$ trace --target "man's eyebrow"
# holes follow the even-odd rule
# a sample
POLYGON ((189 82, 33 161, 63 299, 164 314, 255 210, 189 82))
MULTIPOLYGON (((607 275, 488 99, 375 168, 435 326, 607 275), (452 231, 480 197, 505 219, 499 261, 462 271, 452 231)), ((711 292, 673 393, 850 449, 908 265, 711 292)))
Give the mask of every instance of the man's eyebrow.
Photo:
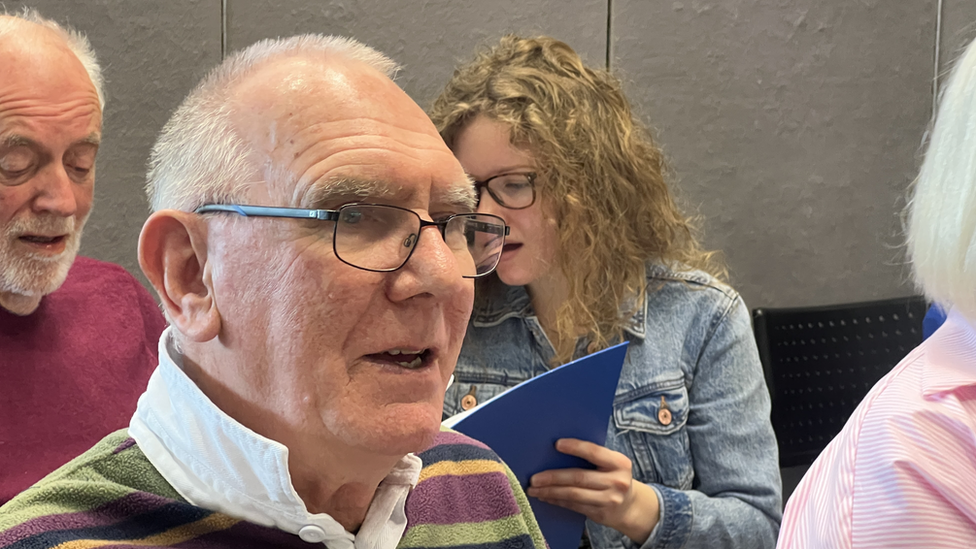
MULTIPOLYGON (((10 134, 5 136, 0 137, 0 146, 11 148, 21 146, 36 147, 40 144, 34 140, 19 134, 10 134)), ((101 144, 101 137, 99 133, 94 132, 73 143, 76 145, 81 144, 91 145, 97 147, 101 144)))
POLYGON ((341 200, 358 200, 376 198, 385 198, 395 195, 395 190, 390 188, 389 184, 378 180, 346 177, 342 177, 315 183, 309 187, 299 202, 302 207, 313 208, 322 208, 341 200))
POLYGON ((432 198, 432 203, 438 203, 453 206, 460 211, 470 212, 475 210, 477 206, 477 199, 472 178, 468 175, 465 183, 454 185, 448 189, 436 193, 432 198))
POLYGON ((34 141, 24 136, 16 134, 11 134, 0 137, 0 146, 10 148, 24 146, 30 147, 36 144, 34 141))
POLYGON ((91 145, 96 147, 100 146, 101 140, 101 136, 98 132, 94 132, 76 142, 75 144, 86 144, 91 145))

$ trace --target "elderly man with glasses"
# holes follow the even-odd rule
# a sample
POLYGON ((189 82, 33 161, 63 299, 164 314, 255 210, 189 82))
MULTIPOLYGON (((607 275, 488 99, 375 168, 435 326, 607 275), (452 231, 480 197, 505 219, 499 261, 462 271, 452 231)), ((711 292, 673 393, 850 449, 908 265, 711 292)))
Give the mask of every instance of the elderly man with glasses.
POLYGON ((190 94, 165 127, 151 156, 148 190, 154 211, 142 230, 139 263, 157 291, 172 326, 160 338, 160 362, 130 424, 0 509, 0 547, 53 547, 73 544, 208 547, 306 547, 323 543, 332 549, 412 547, 545 548, 544 542, 519 485, 507 467, 485 446, 439 427, 442 403, 472 307, 474 278, 490 273, 497 263, 507 229, 502 218, 474 213, 474 188, 425 115, 389 78, 396 66, 379 53, 351 40, 310 35, 259 43, 227 59, 190 94))

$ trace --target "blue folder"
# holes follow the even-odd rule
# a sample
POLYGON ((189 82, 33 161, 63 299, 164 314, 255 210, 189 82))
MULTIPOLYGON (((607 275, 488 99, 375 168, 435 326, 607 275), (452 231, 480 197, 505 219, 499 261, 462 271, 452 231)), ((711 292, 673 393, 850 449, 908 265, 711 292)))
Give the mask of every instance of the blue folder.
MULTIPOLYGON (((576 438, 604 445, 616 388, 626 353, 627 341, 553 369, 500 394, 468 412, 447 420, 444 424, 488 445, 510 466, 523 488, 527 487, 531 476, 544 470, 568 468, 596 468, 580 458, 563 454, 555 450, 555 442, 561 438, 576 438)), ((579 546, 585 523, 585 516, 572 511, 545 503, 535 498, 528 499, 550 549, 575 549, 579 546)))

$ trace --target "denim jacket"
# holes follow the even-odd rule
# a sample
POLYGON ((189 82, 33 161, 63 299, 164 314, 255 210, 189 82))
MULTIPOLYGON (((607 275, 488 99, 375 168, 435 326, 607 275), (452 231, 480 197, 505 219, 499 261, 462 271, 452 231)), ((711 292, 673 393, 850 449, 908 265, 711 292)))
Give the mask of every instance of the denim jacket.
MULTIPOLYGON (((615 396, 613 416, 609 422, 606 446, 631 458, 634 478, 655 488, 661 504, 660 521, 641 549, 753 548, 774 547, 781 519, 781 489, 776 442, 769 418, 770 403, 746 305, 735 291, 702 271, 677 272, 660 265, 648 265, 647 296, 624 333, 630 344, 615 396)), ((483 304, 474 311, 445 403, 445 415, 461 412, 461 401, 470 394, 478 403, 547 370, 554 350, 534 313, 525 287, 507 287, 493 279, 484 296, 483 304)), ((594 549, 637 548, 636 544, 621 533, 588 520, 587 530, 594 549)), ((585 354, 586 341, 580 341, 576 354, 585 354)))

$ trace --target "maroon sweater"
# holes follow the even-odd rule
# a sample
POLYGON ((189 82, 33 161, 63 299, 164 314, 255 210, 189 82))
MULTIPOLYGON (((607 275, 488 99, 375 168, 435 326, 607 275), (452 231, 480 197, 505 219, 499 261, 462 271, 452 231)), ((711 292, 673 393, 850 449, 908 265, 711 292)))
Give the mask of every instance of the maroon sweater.
POLYGON ((58 467, 82 453, 109 433, 126 426, 157 362, 157 344, 165 322, 154 300, 141 284, 120 266, 78 256, 61 288, 42 299, 39 308, 29 316, 17 316, 0 307, 0 505, 58 467))

